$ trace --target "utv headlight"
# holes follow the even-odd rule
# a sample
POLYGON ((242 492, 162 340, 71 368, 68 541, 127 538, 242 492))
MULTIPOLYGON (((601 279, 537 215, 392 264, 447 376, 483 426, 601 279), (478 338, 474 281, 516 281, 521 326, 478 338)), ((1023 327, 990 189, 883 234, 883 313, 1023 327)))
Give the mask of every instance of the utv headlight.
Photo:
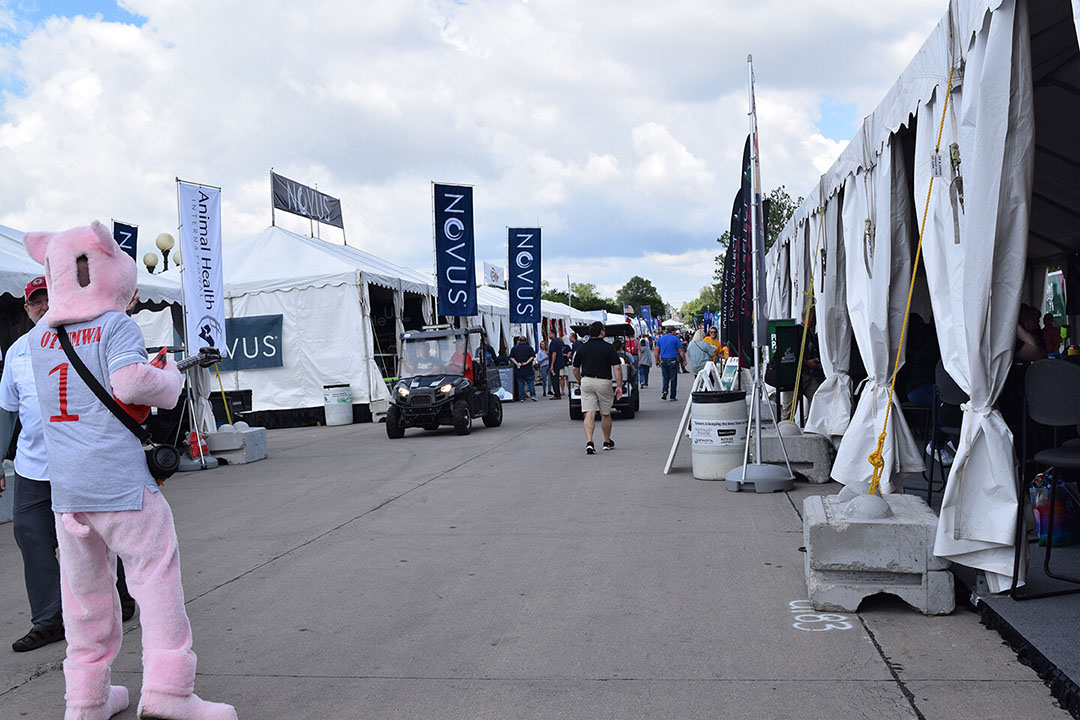
POLYGON ((403 398, 408 396, 410 394, 410 390, 404 385, 399 385, 397 388, 397 392, 399 396, 403 398))
POLYGON ((450 383, 446 383, 439 387, 439 392, 444 393, 450 393, 453 389, 453 385, 450 383))

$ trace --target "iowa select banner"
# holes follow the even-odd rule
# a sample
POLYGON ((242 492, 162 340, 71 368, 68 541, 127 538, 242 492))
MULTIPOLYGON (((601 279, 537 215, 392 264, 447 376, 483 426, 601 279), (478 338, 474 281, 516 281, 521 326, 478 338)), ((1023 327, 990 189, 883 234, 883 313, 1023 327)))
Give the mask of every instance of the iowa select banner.
POLYGON ((178 181, 180 228, 180 247, 184 261, 182 275, 185 305, 185 320, 187 351, 190 356, 196 354, 201 347, 211 346, 224 351, 227 340, 225 329, 221 252, 220 189, 178 181))
POLYGON ((433 184, 434 224, 437 283, 437 313, 444 316, 473 316, 478 315, 475 273, 473 202, 472 188, 467 186, 433 184))
POLYGON ((340 200, 278 174, 271 172, 273 207, 278 209, 343 229, 343 223, 340 200))
POLYGON ((541 228, 508 228, 510 317, 510 323, 539 323, 541 319, 540 296, 541 291, 540 268, 541 246, 541 228))

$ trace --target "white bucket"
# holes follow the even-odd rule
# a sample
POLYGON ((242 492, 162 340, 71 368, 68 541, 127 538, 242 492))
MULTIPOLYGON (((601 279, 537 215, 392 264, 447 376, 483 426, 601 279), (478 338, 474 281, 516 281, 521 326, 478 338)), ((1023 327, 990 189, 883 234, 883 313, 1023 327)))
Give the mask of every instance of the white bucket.
POLYGON ((335 384, 331 385, 324 385, 324 402, 325 420, 327 426, 344 425, 353 423, 353 411, 351 386, 347 384, 335 384))
POLYGON ((729 471, 742 464, 747 434, 747 416, 745 399, 746 391, 701 391, 692 393, 691 424, 692 458, 692 474, 698 480, 723 480, 729 471))

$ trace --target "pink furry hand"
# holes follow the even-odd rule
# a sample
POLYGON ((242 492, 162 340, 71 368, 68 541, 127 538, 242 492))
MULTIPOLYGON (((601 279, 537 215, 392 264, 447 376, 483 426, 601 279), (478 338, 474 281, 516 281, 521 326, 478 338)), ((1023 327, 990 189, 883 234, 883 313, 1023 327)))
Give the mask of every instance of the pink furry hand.
POLYGON ((182 390, 183 381, 174 361, 169 360, 164 368, 159 369, 147 363, 139 363, 126 366, 111 374, 109 379, 115 397, 122 402, 131 405, 145 405, 168 409, 175 406, 182 390))

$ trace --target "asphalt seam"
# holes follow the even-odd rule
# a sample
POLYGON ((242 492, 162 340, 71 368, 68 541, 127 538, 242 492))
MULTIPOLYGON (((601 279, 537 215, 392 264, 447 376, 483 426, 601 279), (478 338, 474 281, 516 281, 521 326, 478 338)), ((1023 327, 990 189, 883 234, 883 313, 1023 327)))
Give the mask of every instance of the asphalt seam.
POLYGON ((860 615, 857 616, 872 643, 877 650, 899 689, 907 700, 918 720, 927 720, 925 716, 918 707, 913 694, 899 674, 899 668, 884 651, 873 632, 869 627, 864 618, 860 615))

